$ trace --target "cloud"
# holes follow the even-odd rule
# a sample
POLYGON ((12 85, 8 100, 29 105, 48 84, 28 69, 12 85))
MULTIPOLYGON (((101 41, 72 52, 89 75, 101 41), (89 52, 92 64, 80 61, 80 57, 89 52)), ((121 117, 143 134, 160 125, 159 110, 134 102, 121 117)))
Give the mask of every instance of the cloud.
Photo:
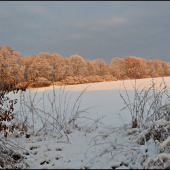
POLYGON ((25 55, 36 54, 45 50, 47 52, 52 53, 56 52, 68 57, 73 53, 78 53, 86 59, 86 56, 92 56, 94 60, 95 57, 110 60, 113 56, 123 57, 133 55, 139 57, 163 59, 168 61, 170 52, 168 44, 170 37, 169 31, 170 27, 169 17, 170 15, 170 2, 114 2, 116 1, 108 2, 101 1, 97 2, 93 1, 85 2, 66 2, 50 2, 44 1, 40 2, 36 1, 28 2, 18 2, 0 1, 0 45, 8 44, 13 48, 25 55))
POLYGON ((41 6, 36 6, 32 8, 28 11, 33 15, 40 16, 41 17, 47 14, 46 8, 41 6))
POLYGON ((126 23, 126 19, 122 17, 117 17, 113 16, 115 17, 109 18, 101 19, 97 21, 96 22, 97 27, 98 25, 111 26, 117 25, 124 24, 126 23))
POLYGON ((124 25, 129 21, 124 18, 120 16, 113 16, 113 17, 101 19, 89 19, 79 20, 76 22, 76 26, 79 28, 86 30, 93 31, 93 32, 98 31, 103 31, 109 29, 110 27, 117 26, 122 26, 124 25))
POLYGON ((67 40, 74 40, 87 39, 92 38, 92 35, 89 34, 85 32, 77 32, 72 34, 71 34, 65 37, 64 39, 67 40))
POLYGON ((43 39, 45 40, 41 41, 41 44, 49 45, 50 46, 52 44, 57 44, 55 43, 59 44, 68 43, 73 43, 78 41, 81 40, 81 41, 89 39, 93 39, 93 35, 89 34, 85 32, 73 32, 75 33, 71 33, 63 36, 59 35, 55 35, 51 38, 47 38, 47 37, 43 39))

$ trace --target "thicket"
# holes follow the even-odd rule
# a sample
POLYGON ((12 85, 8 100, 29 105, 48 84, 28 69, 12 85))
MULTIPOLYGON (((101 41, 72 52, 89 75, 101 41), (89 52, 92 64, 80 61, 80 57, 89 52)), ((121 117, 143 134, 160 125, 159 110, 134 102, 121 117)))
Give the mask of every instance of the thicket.
POLYGON ((38 87, 42 87, 52 85, 53 79, 57 85, 72 84, 78 84, 99 82, 108 81, 125 80, 130 79, 151 78, 153 73, 155 77, 161 77, 170 76, 170 64, 162 61, 156 60, 148 60, 141 58, 137 58, 133 56, 129 56, 123 59, 117 57, 113 58, 109 66, 103 59, 97 59, 92 61, 88 60, 85 60, 80 56, 76 54, 69 57, 71 58, 64 58, 58 54, 40 53, 36 55, 22 57, 20 53, 11 48, 9 45, 5 45, 5 47, 0 46, 0 81, 2 81, 2 77, 9 81, 14 80, 18 82, 18 86, 38 87))
MULTIPOLYGON (((9 134, 14 132, 14 130, 18 129, 18 126, 12 123, 14 122, 12 122, 14 119, 14 106, 17 102, 17 98, 12 100, 6 95, 10 92, 17 93, 19 90, 24 91, 25 91, 27 87, 16 87, 17 83, 17 81, 13 80, 12 79, 9 83, 8 79, 6 79, 7 74, 3 68, 2 66, 1 69, 1 73, 0 92, 0 169, 2 168, 6 169, 10 168, 19 169, 25 166, 24 159, 23 161, 24 158, 20 151, 23 149, 17 145, 6 139, 9 134)), ((1 63, 1 65, 3 64, 5 63, 1 63)))
MULTIPOLYGON (((138 165, 142 165, 141 168, 148 169, 170 169, 170 155, 169 157, 170 149, 170 100, 169 89, 165 82, 164 78, 162 76, 162 81, 159 86, 159 84, 157 84, 153 76, 152 81, 152 85, 149 87, 145 87, 139 91, 139 86, 137 87, 135 79, 135 84, 133 84, 134 92, 134 98, 129 96, 128 92, 125 86, 124 87, 126 94, 126 98, 121 93, 120 95, 124 102, 125 107, 120 110, 128 109, 131 114, 131 122, 128 126, 127 123, 124 127, 125 130, 129 133, 127 134, 136 136, 136 141, 140 146, 144 146, 146 150, 143 152, 140 148, 140 152, 137 154, 135 162, 138 162, 138 165), (151 144, 155 146, 155 151, 149 153, 148 150, 149 146, 151 149, 151 144)), ((128 168, 136 168, 132 164, 128 168)))

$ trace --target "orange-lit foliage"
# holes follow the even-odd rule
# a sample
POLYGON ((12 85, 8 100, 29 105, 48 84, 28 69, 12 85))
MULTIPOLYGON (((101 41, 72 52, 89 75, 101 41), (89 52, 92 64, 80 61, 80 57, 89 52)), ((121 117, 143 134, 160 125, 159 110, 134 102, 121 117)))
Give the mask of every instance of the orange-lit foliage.
POLYGON ((93 61, 97 62, 96 63, 98 67, 98 74, 97 75, 101 76, 110 74, 108 72, 106 63, 102 60, 104 59, 98 59, 93 61))
POLYGON ((147 78, 148 76, 147 62, 147 60, 142 58, 138 58, 138 59, 140 62, 140 70, 141 68, 140 78, 147 78))
POLYGON ((49 61, 49 63, 51 67, 51 73, 54 79, 54 81, 57 81, 61 80, 64 70, 64 61, 61 55, 57 54, 52 54, 48 61, 49 61))
POLYGON ((168 64, 169 63, 163 62, 162 63, 162 72, 163 76, 167 76, 170 75, 170 68, 168 64))
POLYGON ((129 56, 131 57, 126 57, 125 60, 125 64, 127 71, 128 77, 131 78, 140 78, 141 76, 141 67, 140 60, 133 56, 129 56))
POLYGON ((112 67, 111 74, 119 79, 123 79, 126 75, 126 72, 124 59, 116 57, 112 59, 111 64, 112 67))
POLYGON ((20 85, 29 85, 29 87, 37 87, 48 86, 52 83, 53 79, 58 84, 63 84, 67 82, 70 84, 77 84, 98 82, 107 81, 121 80, 125 80, 137 78, 145 78, 165 76, 170 76, 170 63, 163 62, 158 60, 148 60, 141 58, 137 58, 133 56, 129 56, 124 59, 116 57, 112 59, 110 66, 101 59, 97 59, 92 61, 88 60, 85 61, 82 57, 76 54, 69 57, 71 58, 64 58, 58 54, 50 54, 46 52, 36 55, 28 56, 22 58, 22 55, 14 50, 11 50, 11 46, 5 45, 4 49, 0 46, 0 82, 3 76, 9 83, 11 80, 15 80, 20 85))
POLYGON ((78 55, 77 54, 75 55, 70 56, 69 60, 70 62, 70 71, 73 76, 79 76, 84 74, 86 70, 85 63, 84 59, 78 55))
POLYGON ((5 45, 4 49, 2 48, 0 48, 0 81, 2 81, 5 77, 6 81, 10 81, 16 79, 14 80, 19 81, 20 74, 18 74, 20 69, 20 63, 22 55, 18 52, 17 52, 13 49, 11 49, 11 47, 7 45, 5 45))
POLYGON ((16 87, 16 86, 18 83, 18 79, 15 78, 17 77, 13 77, 14 75, 18 73, 20 69, 18 66, 18 65, 17 61, 20 60, 20 54, 14 50, 10 50, 12 49, 10 47, 6 45, 4 49, 1 48, 0 55, 0 69, 1 73, 0 80, 0 132, 4 134, 4 137, 8 137, 7 136, 9 132, 13 132, 14 129, 17 129, 17 126, 8 124, 7 122, 11 122, 14 118, 14 112, 13 114, 14 109, 14 105, 17 103, 17 99, 11 100, 10 99, 10 98, 6 96, 9 92, 14 91, 12 92, 16 93, 20 90, 25 91, 26 89, 26 87, 16 87), (11 72, 11 68, 15 69, 14 70, 14 73, 11 72))
POLYGON ((96 71, 94 61, 86 60, 86 76, 92 76, 96 75, 96 71))

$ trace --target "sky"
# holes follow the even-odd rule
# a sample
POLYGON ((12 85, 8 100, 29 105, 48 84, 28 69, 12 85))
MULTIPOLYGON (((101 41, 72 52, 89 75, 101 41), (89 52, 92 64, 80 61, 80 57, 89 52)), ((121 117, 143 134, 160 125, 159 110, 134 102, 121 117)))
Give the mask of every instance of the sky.
POLYGON ((72 55, 77 54, 85 59, 94 60, 100 58, 109 64, 114 57, 124 58, 128 56, 133 56, 149 60, 153 60, 157 59, 163 61, 170 62, 170 2, 166 1, 117 1, 53 1, 0 1, 0 46, 9 45, 13 49, 21 53, 23 57, 27 56, 36 55, 41 52, 47 52, 51 54, 56 53, 61 55, 65 58, 68 58, 72 55))

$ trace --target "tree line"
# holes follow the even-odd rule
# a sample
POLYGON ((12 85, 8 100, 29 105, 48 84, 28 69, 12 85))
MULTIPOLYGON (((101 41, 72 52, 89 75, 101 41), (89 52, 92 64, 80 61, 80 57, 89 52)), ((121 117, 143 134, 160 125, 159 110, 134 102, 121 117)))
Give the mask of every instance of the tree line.
POLYGON ((170 76, 170 64, 163 61, 157 60, 147 60, 143 58, 138 58, 134 56, 130 56, 123 58, 125 59, 116 57, 112 59, 110 65, 105 63, 103 59, 97 59, 92 61, 88 60, 85 60, 80 56, 76 54, 69 57, 71 58, 64 58, 60 55, 55 53, 54 54, 50 54, 46 52, 35 55, 22 57, 20 53, 13 49, 9 45, 5 45, 5 47, 0 46, 0 82, 4 79, 9 82, 14 80, 18 82, 18 85, 22 85, 26 84, 30 87, 46 86, 51 85, 53 81, 58 85, 67 84, 78 84, 98 82, 106 81, 125 80, 132 79, 151 78, 152 76, 157 77, 166 76, 170 76))

